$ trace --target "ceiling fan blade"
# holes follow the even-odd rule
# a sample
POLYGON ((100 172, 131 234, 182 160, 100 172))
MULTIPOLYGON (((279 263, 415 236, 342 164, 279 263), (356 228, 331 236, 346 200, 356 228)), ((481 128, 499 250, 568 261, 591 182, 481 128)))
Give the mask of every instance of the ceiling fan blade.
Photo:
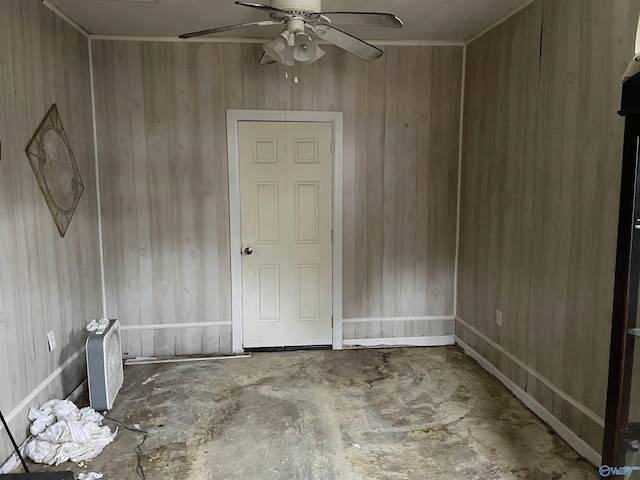
POLYGON ((403 26, 402 20, 393 14, 385 13, 363 12, 321 12, 319 15, 327 18, 334 24, 357 26, 367 26, 386 27, 399 28, 403 26))
POLYGON ((313 26, 308 26, 313 34, 322 39, 341 48, 358 57, 366 61, 377 59, 384 53, 379 49, 371 45, 364 41, 359 39, 332 26, 324 24, 313 26))
POLYGON ((179 38, 186 39, 196 37, 204 36, 239 29, 251 27, 258 27, 284 24, 284 20, 280 21, 266 21, 252 22, 240 24, 231 25, 203 30, 193 32, 180 35, 179 34, 179 38))
POLYGON ((293 17, 293 16, 290 12, 269 6, 258 3, 247 2, 239 1, 235 1, 236 4, 261 10, 267 12, 271 16, 280 19, 287 19, 293 17))
POLYGON ((272 59, 269 55, 266 54, 266 52, 263 52, 263 53, 259 60, 259 63, 262 65, 277 63, 276 60, 272 59))

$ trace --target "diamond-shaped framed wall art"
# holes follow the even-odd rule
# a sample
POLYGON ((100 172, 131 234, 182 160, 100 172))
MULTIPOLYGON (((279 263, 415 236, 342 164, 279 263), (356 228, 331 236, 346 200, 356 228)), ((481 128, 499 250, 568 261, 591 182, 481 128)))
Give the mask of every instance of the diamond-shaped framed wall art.
POLYGON ((83 191, 84 187, 71 147, 58 112, 56 104, 53 104, 38 127, 25 150, 33 171, 61 237, 65 234, 83 191))

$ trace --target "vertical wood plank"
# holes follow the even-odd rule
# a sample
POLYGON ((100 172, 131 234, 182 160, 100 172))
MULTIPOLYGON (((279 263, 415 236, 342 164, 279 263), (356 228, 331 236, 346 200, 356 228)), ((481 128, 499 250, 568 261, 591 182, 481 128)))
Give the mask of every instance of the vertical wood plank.
MULTIPOLYGON (((455 239, 455 193, 461 52, 460 47, 388 47, 382 60, 366 64, 330 45, 321 63, 290 68, 257 65, 260 45, 146 43, 101 41, 96 43, 96 81, 101 100, 98 110, 101 150, 114 165, 103 166, 105 220, 108 224, 113 280, 117 293, 117 310, 122 317, 136 297, 148 307, 140 308, 139 323, 230 322, 229 218, 226 146, 226 108, 343 110, 344 114, 344 312, 346 317, 452 314, 453 274, 455 239), (133 103, 115 112, 108 99, 122 97, 133 103), (127 187, 109 185, 130 169, 133 162, 136 170, 123 180, 127 187), (122 218, 137 219, 133 234, 126 234, 122 218), (124 200, 133 202, 131 213, 124 200), (127 296, 127 287, 138 296, 127 296)), ((196 346, 194 330, 153 331, 153 353, 197 353, 230 347, 229 329, 206 329, 196 346)), ((406 336, 404 324, 398 323, 391 335, 406 336)), ((375 325, 363 325, 367 336, 381 330, 375 325)), ((144 342, 143 334, 130 333, 133 343, 144 342)))
MULTIPOLYGON (((7 386, 0 397, 0 408, 7 415, 41 385, 45 388, 31 402, 39 403, 53 396, 64 397, 83 380, 83 371, 74 365, 44 384, 53 373, 82 348, 86 334, 84 325, 101 312, 92 132, 87 40, 36 0, 0 0, 0 134, 2 153, 0 161, 0 242, 2 246, 0 278, 0 359, 12 368, 0 369, 0 384, 7 386), (60 237, 24 151, 32 135, 53 103, 57 104, 85 189, 64 238, 60 237), (57 342, 57 349, 48 353, 46 338, 47 331, 54 331, 57 342)), ((26 411, 22 408, 9 422, 20 443, 24 440, 27 429, 26 411)), ((11 452, 7 441, 0 443, 0 458, 7 458, 11 452)))
MULTIPOLYGON (((608 354, 608 328, 610 321, 623 121, 617 117, 620 75, 629 61, 640 4, 632 0, 619 2, 564 0, 539 0, 468 46, 463 154, 458 312, 461 317, 597 415, 604 416, 608 354), (495 326, 495 309, 503 309, 503 328, 495 326)), ((599 426, 531 375, 525 373, 478 338, 475 347, 552 413, 595 448, 600 449, 599 426)), ((473 336, 462 329, 462 336, 473 336)))

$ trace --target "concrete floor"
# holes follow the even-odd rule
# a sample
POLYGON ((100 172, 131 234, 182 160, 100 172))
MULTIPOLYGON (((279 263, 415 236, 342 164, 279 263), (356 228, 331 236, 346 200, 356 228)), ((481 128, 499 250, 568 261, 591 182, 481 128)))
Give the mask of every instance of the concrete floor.
MULTIPOLYGON (((595 469, 580 457, 497 382, 455 347, 254 353, 251 358, 198 362, 130 366, 125 368, 125 385, 109 415, 130 425, 137 424, 150 433, 142 448, 141 461, 147 480, 272 479, 381 479, 496 480, 517 479, 540 480, 580 480, 599 479, 595 469)), ((142 435, 121 429, 115 442, 83 469, 70 463, 59 466, 76 472, 100 471, 106 479, 137 479, 135 449, 142 435)), ((38 466, 34 470, 52 470, 38 466)))

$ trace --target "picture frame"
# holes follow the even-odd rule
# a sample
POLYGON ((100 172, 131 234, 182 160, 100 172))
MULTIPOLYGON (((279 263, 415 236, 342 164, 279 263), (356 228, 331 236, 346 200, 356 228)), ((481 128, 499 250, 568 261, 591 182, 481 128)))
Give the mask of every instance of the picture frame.
POLYGON ((64 237, 84 189, 83 183, 72 150, 55 102, 48 111, 33 135, 25 150, 37 181, 61 237, 64 237))

